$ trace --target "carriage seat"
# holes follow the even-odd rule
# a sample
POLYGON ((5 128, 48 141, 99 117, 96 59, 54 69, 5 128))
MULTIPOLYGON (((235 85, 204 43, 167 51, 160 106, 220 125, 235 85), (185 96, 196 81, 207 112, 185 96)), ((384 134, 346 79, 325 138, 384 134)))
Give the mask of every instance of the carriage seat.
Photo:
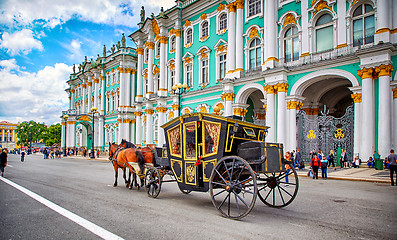
POLYGON ((237 150, 237 155, 242 158, 246 160, 251 164, 259 164, 263 163, 267 160, 266 159, 264 151, 265 147, 265 143, 260 141, 248 141, 238 145, 237 150))

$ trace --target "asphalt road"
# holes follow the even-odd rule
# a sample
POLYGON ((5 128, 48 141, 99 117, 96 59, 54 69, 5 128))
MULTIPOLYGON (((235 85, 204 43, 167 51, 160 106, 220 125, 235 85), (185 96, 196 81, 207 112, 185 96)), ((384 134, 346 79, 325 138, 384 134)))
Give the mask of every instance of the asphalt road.
MULTIPOLYGON (((208 193, 193 192, 187 195, 180 193, 176 183, 164 183, 158 199, 149 198, 144 190, 130 190, 124 187, 121 170, 119 174, 119 187, 113 187, 114 177, 113 168, 109 162, 66 158, 62 159, 44 159, 39 155, 28 155, 25 162, 19 162, 19 155, 9 155, 9 163, 5 172, 5 178, 35 193, 57 205, 122 238, 129 239, 315 239, 397 239, 396 223, 397 219, 397 188, 388 185, 364 182, 333 180, 314 180, 307 178, 300 178, 300 188, 297 198, 288 206, 282 209, 275 209, 267 207, 258 199, 252 212, 246 217, 239 221, 223 218, 213 206, 208 193)), ((0 181, 0 239, 100 239, 95 234, 51 209, 3 181, 0 181)))

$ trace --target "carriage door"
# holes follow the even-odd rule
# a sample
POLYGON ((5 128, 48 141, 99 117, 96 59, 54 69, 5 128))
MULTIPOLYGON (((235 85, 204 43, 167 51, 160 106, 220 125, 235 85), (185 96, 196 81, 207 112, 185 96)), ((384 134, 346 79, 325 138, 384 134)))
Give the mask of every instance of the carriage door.
POLYGON ((219 151, 218 153, 219 145, 219 140, 221 127, 221 123, 217 122, 207 121, 203 120, 201 129, 202 131, 202 145, 201 143, 202 149, 201 151, 202 155, 202 168, 203 182, 209 182, 212 171, 217 162, 219 151))
POLYGON ((198 129, 197 122, 189 122, 184 124, 184 143, 183 145, 184 149, 183 153, 184 157, 183 156, 184 172, 184 182, 189 185, 198 186, 200 182, 198 176, 198 168, 196 165, 198 158, 198 147, 197 149, 198 141, 198 129))

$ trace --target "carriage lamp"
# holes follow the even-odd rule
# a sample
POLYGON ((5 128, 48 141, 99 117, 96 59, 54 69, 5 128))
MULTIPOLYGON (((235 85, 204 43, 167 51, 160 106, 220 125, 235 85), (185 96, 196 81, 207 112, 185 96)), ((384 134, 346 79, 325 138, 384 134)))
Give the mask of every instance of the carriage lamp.
POLYGON ((237 133, 239 126, 237 122, 233 125, 233 132, 236 133, 237 133))
POLYGON ((66 114, 64 115, 63 116, 63 117, 65 121, 64 136, 65 134, 64 143, 64 155, 62 156, 66 157, 67 156, 67 152, 66 149, 67 151, 66 147, 67 149, 66 143, 67 137, 66 133, 67 134, 66 132, 67 128, 67 119, 70 117, 66 114))

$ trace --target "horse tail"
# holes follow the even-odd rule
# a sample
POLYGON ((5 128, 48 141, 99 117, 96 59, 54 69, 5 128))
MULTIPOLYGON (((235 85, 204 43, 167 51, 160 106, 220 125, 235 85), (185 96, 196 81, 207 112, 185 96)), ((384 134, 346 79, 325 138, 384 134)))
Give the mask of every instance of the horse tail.
POLYGON ((136 149, 136 153, 138 157, 138 165, 140 169, 141 174, 144 174, 144 168, 145 168, 144 166, 145 162, 144 157, 141 151, 137 150, 136 149))

